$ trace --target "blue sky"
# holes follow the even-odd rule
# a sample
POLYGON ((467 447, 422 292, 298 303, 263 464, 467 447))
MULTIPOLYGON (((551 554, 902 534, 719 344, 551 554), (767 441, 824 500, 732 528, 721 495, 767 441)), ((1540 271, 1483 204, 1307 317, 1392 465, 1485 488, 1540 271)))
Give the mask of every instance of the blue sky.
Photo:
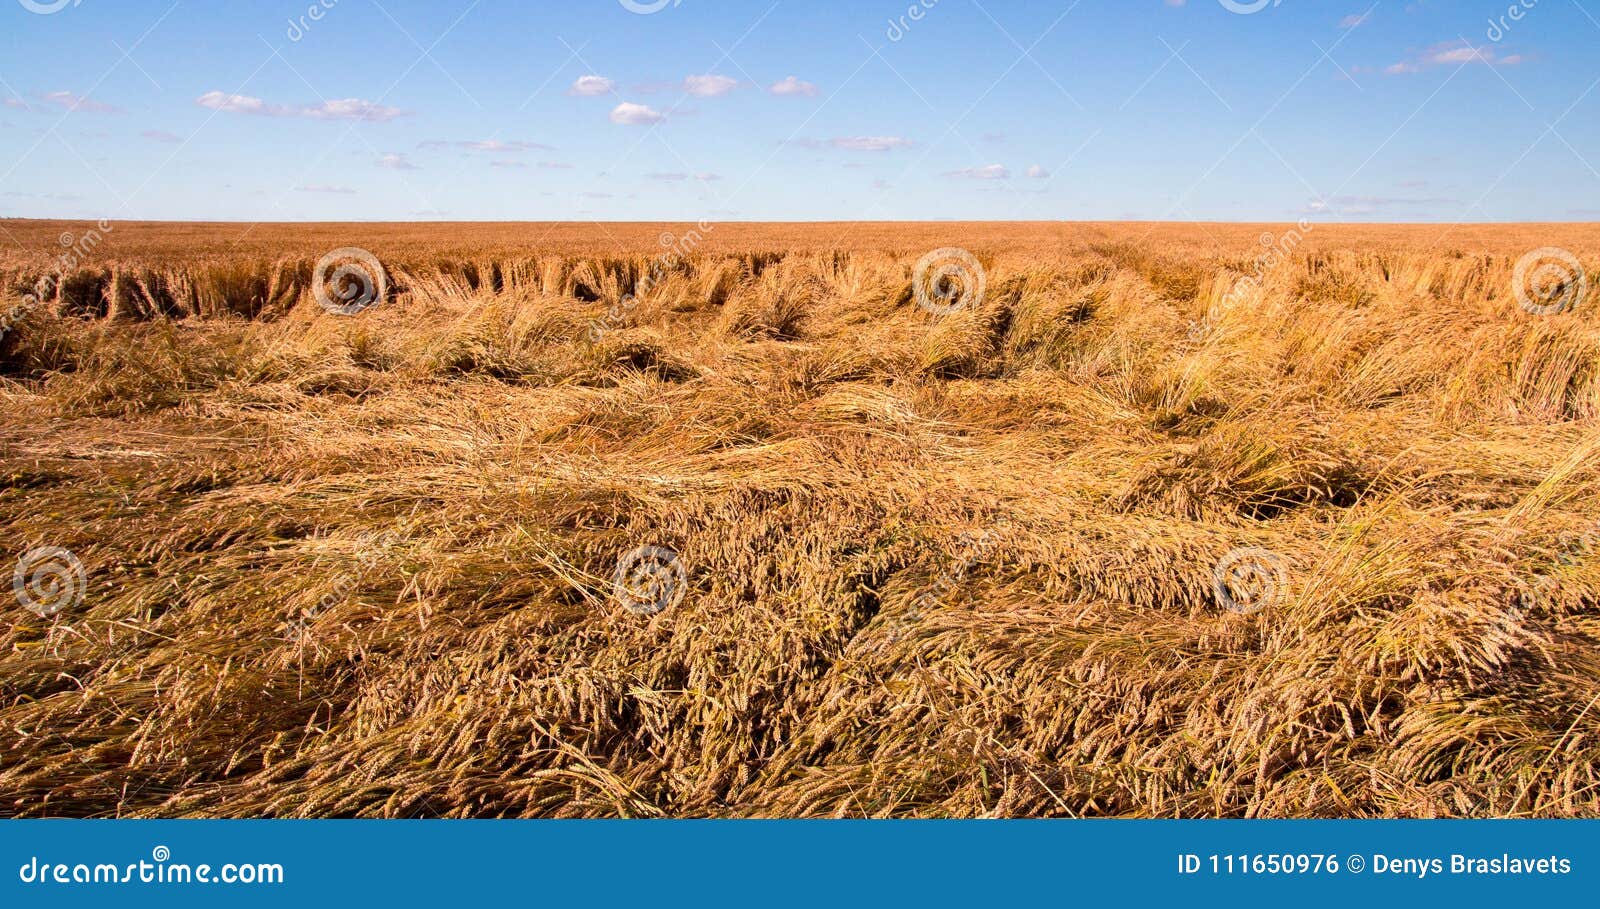
POLYGON ((1433 221, 1600 220, 1600 14, 1573 0, 1280 0, 1081 0, 1077 3, 1000 0, 724 0, 585 0, 578 2, 308 0, 202 3, 197 0, 0 0, 0 215, 25 217, 259 220, 721 220, 1068 219, 1433 221))

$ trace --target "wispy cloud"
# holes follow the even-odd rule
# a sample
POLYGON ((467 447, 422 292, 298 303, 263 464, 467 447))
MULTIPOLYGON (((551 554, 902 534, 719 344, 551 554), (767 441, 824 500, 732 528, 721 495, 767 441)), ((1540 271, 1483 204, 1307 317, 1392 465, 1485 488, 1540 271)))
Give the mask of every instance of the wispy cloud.
POLYGON ((171 144, 181 143, 183 140, 178 136, 170 132, 162 130, 146 130, 140 134, 145 139, 152 141, 171 144))
POLYGON ((1042 179, 1050 177, 1050 172, 1040 165, 1036 164, 1029 167, 1026 172, 1027 178, 1042 179))
POLYGON ((1008 179, 1011 175, 1009 168, 1002 164, 990 164, 982 166, 971 167, 945 172, 940 176, 989 180, 998 179, 1008 179))
POLYGON ((11 198, 23 198, 62 202, 81 202, 84 198, 76 194, 52 192, 48 193, 36 193, 17 191, 0 192, 0 196, 11 198))
POLYGON ((573 96, 586 97, 602 96, 610 93, 615 89, 615 83, 612 79, 596 75, 585 75, 577 78, 568 89, 568 94, 573 96))
POLYGON ((657 123, 665 119, 665 115, 648 106, 629 102, 624 102, 617 105, 609 115, 611 122, 618 124, 631 125, 647 125, 657 123))
POLYGON ((704 172, 692 174, 680 172, 647 173, 645 176, 649 179, 662 182, 680 182, 692 179, 701 182, 709 182, 723 179, 719 174, 704 172))
POLYGON ((417 170, 417 166, 408 160, 403 153, 386 153, 381 155, 377 162, 378 167, 397 170, 417 170))
POLYGON ((1360 26, 1366 23, 1370 17, 1370 13, 1360 13, 1358 14, 1351 14, 1346 16, 1340 20, 1339 25, 1340 29, 1352 29, 1360 26))
POLYGON ((781 96, 816 96, 819 92, 817 86, 813 83, 801 80, 794 75, 790 75, 770 86, 768 90, 771 94, 781 96))
POLYGON ((424 149, 447 148, 452 147, 472 151, 496 153, 520 153, 530 150, 552 150, 551 146, 539 143, 526 141, 490 139, 486 140, 447 140, 434 139, 421 141, 417 147, 424 149))
POLYGON ((845 136, 823 140, 815 139, 802 139, 792 140, 791 144, 807 148, 830 148, 846 150, 880 152, 908 148, 914 144, 910 139, 894 136, 845 136))
POLYGON ((349 120, 371 122, 384 122, 406 115, 407 111, 357 98, 330 100, 314 105, 289 106, 269 103, 260 98, 241 94, 232 94, 214 90, 199 96, 195 103, 202 107, 223 112, 275 117, 295 117, 328 120, 349 120))
POLYGON ((1312 201, 1303 210, 1308 213, 1331 213, 1341 215, 1366 215, 1389 209, 1426 207, 1439 208, 1461 207, 1465 204, 1462 200, 1442 197, 1424 198, 1351 195, 1342 195, 1312 201))
POLYGON ((736 88, 739 84, 738 80, 722 75, 704 74, 687 76, 684 80, 683 88, 686 93, 699 97, 715 97, 727 94, 736 88))
POLYGON ((95 101, 68 91, 54 91, 41 94, 40 99, 46 102, 57 105, 69 111, 80 111, 102 113, 117 113, 121 110, 114 106, 95 101))
POLYGON ((196 103, 200 106, 215 110, 236 113, 263 115, 270 115, 269 107, 261 98, 237 94, 230 94, 219 91, 210 91, 197 98, 196 103))
POLYGON ((312 193, 335 194, 355 194, 355 190, 348 187, 323 184, 296 186, 295 188, 296 192, 312 193))
POLYGON ((1410 59, 1392 64, 1385 68, 1385 73, 1392 75, 1414 73, 1439 66, 1462 66, 1472 64, 1495 66, 1514 66, 1524 62, 1524 58, 1517 54, 1501 56, 1497 48, 1476 46, 1465 42, 1458 41, 1438 44, 1410 59))
POLYGON ((317 119, 356 120, 375 122, 384 122, 404 115, 406 112, 399 109, 355 98, 326 101, 316 106, 298 108, 298 115, 317 119))

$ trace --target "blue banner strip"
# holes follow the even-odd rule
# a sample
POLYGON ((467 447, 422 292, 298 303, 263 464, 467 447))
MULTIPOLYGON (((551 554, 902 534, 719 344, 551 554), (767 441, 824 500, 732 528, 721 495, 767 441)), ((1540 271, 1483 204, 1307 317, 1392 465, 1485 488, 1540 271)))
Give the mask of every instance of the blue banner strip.
POLYGON ((1350 905, 1350 899, 1460 899, 1476 904, 1499 898, 1555 897, 1592 902, 1600 879, 1600 821, 39 821, 0 822, 3 906, 126 905, 252 905, 357 900, 353 905, 419 904, 473 897, 512 898, 521 906, 569 899, 572 905, 693 901, 711 904, 900 906, 906 904, 989 906, 1024 900, 1061 904, 1099 898, 1138 903, 1177 900, 1204 905, 1248 899, 1292 897, 1298 905, 1350 905))

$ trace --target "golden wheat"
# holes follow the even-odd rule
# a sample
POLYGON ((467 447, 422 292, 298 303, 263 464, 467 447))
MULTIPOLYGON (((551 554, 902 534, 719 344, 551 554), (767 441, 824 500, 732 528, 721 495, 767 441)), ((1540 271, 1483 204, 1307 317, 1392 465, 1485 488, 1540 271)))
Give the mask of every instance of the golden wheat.
MULTIPOLYGON (((1512 264, 1528 248, 1563 244, 1598 275, 1596 227, 1320 228, 1261 268, 1257 225, 716 225, 693 252, 664 261, 657 225, 242 226, 117 224, 100 246, 0 340, 0 521, 9 557, 43 545, 75 552, 88 580, 82 601, 47 619, 9 607, 0 640, 0 814, 38 816, 1600 816, 1600 295, 1545 317, 1517 305, 1512 264), (352 317, 329 314, 308 293, 317 257, 349 244, 376 251, 394 282, 391 298, 352 317), (944 316, 919 307, 911 283, 919 256, 952 244, 974 251, 987 277, 981 301, 944 316), (671 548, 684 569, 684 598, 653 616, 622 608, 612 582, 620 557, 642 545, 671 548), (1246 616, 1218 601, 1218 563, 1240 547, 1275 554, 1282 576, 1269 607, 1246 616)), ((8 309, 50 272, 58 223, 11 222, 12 233, 41 254, 0 258, 8 309)))

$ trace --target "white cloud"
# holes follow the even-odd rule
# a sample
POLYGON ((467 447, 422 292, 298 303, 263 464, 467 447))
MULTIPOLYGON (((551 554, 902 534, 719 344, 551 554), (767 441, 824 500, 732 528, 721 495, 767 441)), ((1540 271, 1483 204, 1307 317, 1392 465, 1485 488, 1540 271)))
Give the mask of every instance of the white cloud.
POLYGON ((172 133, 161 130, 147 130, 141 133, 142 137, 152 141, 172 144, 181 143, 183 140, 178 136, 172 133))
POLYGON ((70 111, 80 111, 104 113, 114 113, 119 111, 117 107, 88 99, 68 91, 54 91, 40 95, 41 99, 47 102, 58 105, 70 111))
POLYGON ((986 165, 945 172, 941 176, 989 180, 996 179, 1005 179, 1011 176, 1009 169, 1005 165, 999 164, 986 165))
POLYGON ((519 152, 531 149, 549 149, 550 146, 522 141, 507 141, 491 139, 487 140, 465 141, 457 144, 461 147, 475 151, 508 152, 519 152))
POLYGON ((1521 55, 1500 56, 1497 48, 1476 46, 1463 42, 1447 42, 1433 46, 1410 60, 1402 61, 1390 65, 1383 70, 1390 75, 1413 73, 1440 66, 1464 66, 1472 64, 1495 66, 1514 66, 1526 61, 1521 55))
POLYGON ((323 184, 296 186, 295 191, 310 193, 341 194, 354 194, 355 190, 347 187, 323 184))
POLYGON ((498 168, 514 168, 518 169, 527 167, 525 162, 510 160, 494 160, 490 162, 490 166, 498 168))
POLYGON ((1444 197, 1417 198, 1352 195, 1343 195, 1329 198, 1320 198, 1307 203, 1304 211, 1311 214, 1332 212, 1342 215, 1372 215, 1386 209, 1405 208, 1423 208, 1433 215, 1444 209, 1458 210, 1466 204, 1461 200, 1444 197))
POLYGON ((244 95, 226 93, 216 90, 205 93, 196 99, 196 103, 200 106, 215 110, 228 112, 265 115, 272 113, 262 99, 244 95))
POLYGON ((1470 46, 1463 46, 1454 48, 1430 52, 1424 58, 1424 62, 1436 64, 1460 64, 1478 62, 1492 62, 1494 58, 1494 51, 1487 49, 1481 49, 1470 46))
POLYGON ((298 115, 316 119, 357 120, 372 122, 385 122, 405 114, 403 110, 356 98, 330 100, 316 106, 299 108, 296 112, 298 115))
POLYGON ((231 94, 213 90, 205 93, 197 98, 195 104, 210 109, 225 112, 276 117, 300 117, 329 120, 355 120, 371 122, 384 122, 405 115, 403 110, 356 98, 329 100, 316 105, 294 107, 268 103, 261 98, 238 94, 231 94))
POLYGON ((454 147, 472 151, 483 151, 497 153, 519 153, 534 149, 551 150, 551 146, 538 143, 516 140, 511 141, 495 139, 481 140, 445 140, 433 139, 421 142, 417 147, 426 149, 454 147))
POLYGON ((1027 178, 1041 179, 1048 178, 1051 173, 1040 165, 1036 164, 1029 167, 1026 172, 1027 178))
POLYGON ((64 193, 37 193, 14 191, 0 192, 0 196, 12 198, 25 198, 64 202, 80 202, 84 198, 76 194, 64 193))
POLYGON ((5 98, 2 103, 5 107, 26 110, 31 110, 30 106, 21 98, 5 98))
POLYGON ((709 182, 723 179, 719 174, 704 172, 692 174, 681 172, 659 172, 644 175, 649 179, 664 182, 680 182, 691 179, 701 182, 709 182))
POLYGON ((573 82, 568 91, 569 96, 589 97, 605 95, 614 91, 615 83, 612 79, 596 75, 585 75, 579 77, 573 82))
POLYGON ((1370 17, 1370 13, 1362 13, 1360 14, 1353 14, 1345 16, 1339 23, 1339 27, 1345 29, 1350 29, 1358 27, 1366 23, 1370 17))
POLYGON ((817 86, 812 83, 801 80, 794 75, 790 75, 769 87, 768 91, 772 94, 782 96, 815 96, 819 93, 817 86))
POLYGON ((684 80, 683 87, 688 94, 700 97, 714 97, 723 95, 728 93, 738 86, 738 81, 730 77, 720 75, 707 74, 687 76, 684 80))
MULTIPOLYGON (((891 136, 854 136, 852 137, 836 137, 827 141, 827 145, 839 149, 859 151, 886 151, 911 147, 913 143, 906 138, 891 136)), ((817 143, 804 141, 800 144, 813 145, 817 143)))
POLYGON ((403 153, 385 153, 379 158, 377 163, 379 167, 400 170, 414 170, 418 167, 410 162, 403 153))
POLYGON ((624 102, 617 105, 609 115, 611 122, 618 124, 633 125, 645 125, 657 123, 665 118, 663 114, 645 105, 628 102, 624 102))

